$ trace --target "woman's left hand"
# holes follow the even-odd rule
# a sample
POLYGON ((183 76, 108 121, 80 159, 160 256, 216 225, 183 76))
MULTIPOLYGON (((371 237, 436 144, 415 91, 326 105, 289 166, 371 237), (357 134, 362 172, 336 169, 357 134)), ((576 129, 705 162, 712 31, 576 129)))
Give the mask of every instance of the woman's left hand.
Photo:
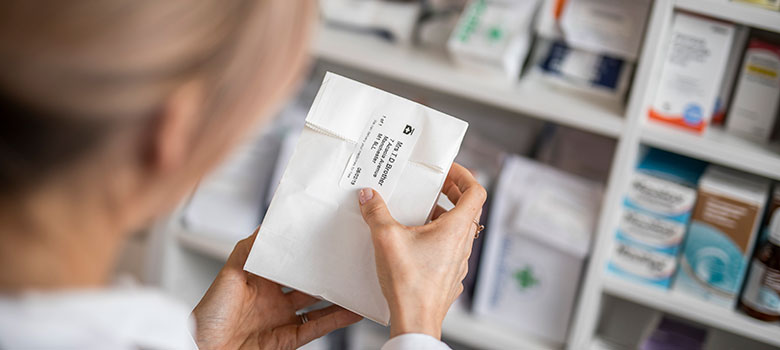
POLYGON ((318 299, 297 291, 283 293, 280 285, 244 271, 243 266, 257 234, 257 230, 253 235, 239 242, 234 249, 225 265, 192 313, 196 321, 195 341, 201 350, 214 349, 295 349, 334 330, 347 326, 361 320, 360 316, 335 305, 307 313, 308 322, 301 324, 300 317, 296 315, 296 311, 314 304, 318 299))

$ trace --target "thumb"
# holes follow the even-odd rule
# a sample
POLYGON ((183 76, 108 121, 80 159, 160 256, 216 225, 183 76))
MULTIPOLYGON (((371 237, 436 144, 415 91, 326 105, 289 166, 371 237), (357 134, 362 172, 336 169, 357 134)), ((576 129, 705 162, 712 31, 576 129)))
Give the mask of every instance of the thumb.
POLYGON ((391 215, 384 201, 377 192, 370 188, 364 188, 359 191, 359 200, 361 213, 365 221, 373 233, 381 227, 397 224, 391 215))

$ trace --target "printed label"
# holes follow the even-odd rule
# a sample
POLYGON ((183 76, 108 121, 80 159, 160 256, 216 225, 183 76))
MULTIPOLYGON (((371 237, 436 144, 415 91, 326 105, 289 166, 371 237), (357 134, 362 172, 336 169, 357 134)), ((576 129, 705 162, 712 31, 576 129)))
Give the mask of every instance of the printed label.
POLYGON ((754 309, 769 315, 780 315, 780 271, 769 269, 760 261, 754 260, 742 300, 745 304, 754 309))
POLYGON ((661 219, 635 211, 626 208, 620 224, 620 230, 633 239, 642 243, 661 248, 672 247, 680 244, 684 236, 686 228, 684 224, 674 221, 661 219))
POLYGON ((641 173, 635 173, 629 188, 627 195, 627 199, 634 205, 662 215, 673 216, 681 215, 691 211, 696 199, 696 192, 691 188, 641 173))
POLYGON ((341 188, 372 188, 376 190, 387 200, 392 193, 421 133, 422 124, 418 115, 408 115, 400 116, 394 115, 378 114, 370 120, 362 133, 350 158, 340 181, 341 188))
POLYGON ((641 248, 628 245, 616 241, 611 262, 611 263, 623 271, 650 280, 656 281, 670 278, 674 272, 676 267, 676 257, 665 254, 661 254, 645 250, 641 248))

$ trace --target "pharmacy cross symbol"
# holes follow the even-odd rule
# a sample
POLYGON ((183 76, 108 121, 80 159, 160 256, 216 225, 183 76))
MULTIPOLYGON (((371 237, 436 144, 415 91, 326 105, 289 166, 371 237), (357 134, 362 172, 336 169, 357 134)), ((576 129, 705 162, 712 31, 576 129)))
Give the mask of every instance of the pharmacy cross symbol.
POLYGON ((412 126, 408 125, 406 125, 403 131, 404 134, 408 135, 412 135, 415 130, 412 126))
POLYGON ((521 289, 524 290, 535 286, 539 284, 539 280, 535 276, 533 270, 530 266, 526 266, 522 269, 518 270, 514 273, 514 277, 521 289))

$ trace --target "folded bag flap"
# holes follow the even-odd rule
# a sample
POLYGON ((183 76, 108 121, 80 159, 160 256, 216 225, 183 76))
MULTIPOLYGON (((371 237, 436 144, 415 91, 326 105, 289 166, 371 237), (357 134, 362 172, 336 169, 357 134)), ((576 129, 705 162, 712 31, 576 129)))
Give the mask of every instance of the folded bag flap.
POLYGON ((401 117, 405 115, 418 114, 422 123, 421 133, 410 158, 410 161, 422 164, 442 172, 446 171, 459 148, 460 142, 465 134, 468 123, 422 105, 350 79, 328 72, 308 114, 306 120, 307 126, 322 133, 356 143, 372 117, 381 114, 397 115, 401 117))

